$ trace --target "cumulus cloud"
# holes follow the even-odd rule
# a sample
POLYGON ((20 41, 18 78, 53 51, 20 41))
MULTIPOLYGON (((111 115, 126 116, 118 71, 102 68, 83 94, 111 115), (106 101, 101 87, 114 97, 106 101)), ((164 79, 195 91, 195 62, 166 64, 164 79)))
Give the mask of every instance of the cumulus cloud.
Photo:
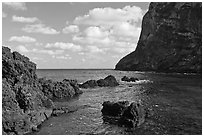
POLYGON ((20 45, 16 47, 16 50, 20 52, 21 53, 26 53, 30 51, 25 47, 26 46, 20 45))
POLYGON ((27 10, 26 4, 23 2, 3 2, 3 6, 4 5, 15 10, 27 10))
POLYGON ((27 25, 23 28, 21 29, 24 31, 28 33, 36 33, 49 34, 54 35, 52 34, 57 34, 61 33, 59 32, 53 28, 50 27, 43 24, 36 24, 32 25, 27 25))
POLYGON ((65 50, 60 50, 46 49, 35 49, 37 48, 30 50, 30 52, 38 54, 41 53, 51 55, 58 55, 63 53, 64 51, 65 50))
POLYGON ((119 7, 118 9, 114 9, 109 7, 103 8, 95 8, 89 11, 89 13, 83 16, 76 17, 74 21, 75 24, 79 24, 94 25, 113 25, 122 22, 137 22, 142 19, 144 12, 140 7, 134 6, 127 6, 121 9, 119 7))
POLYGON ((32 23, 37 22, 40 20, 38 18, 34 17, 26 17, 18 16, 14 15, 13 17, 12 15, 12 21, 15 22, 28 23, 32 23))
POLYGON ((47 48, 52 49, 52 48, 65 50, 80 51, 82 50, 82 47, 80 45, 76 45, 72 43, 65 43, 61 42, 57 42, 55 43, 49 43, 44 47, 47 48))
POLYGON ((71 33, 75 33, 79 32, 79 27, 76 25, 70 25, 68 26, 64 28, 63 28, 62 32, 66 34, 71 33))
POLYGON ((2 16, 3 18, 7 17, 7 14, 4 12, 2 12, 2 16))
POLYGON ((9 41, 14 41, 23 43, 27 43, 36 42, 36 39, 28 36, 13 36, 11 37, 10 37, 9 41))
POLYGON ((60 59, 60 60, 62 59, 65 60, 70 59, 72 58, 68 55, 60 56, 55 56, 54 54, 53 58, 60 59))
POLYGON ((72 37, 72 40, 79 43, 84 44, 91 54, 94 50, 98 53, 105 53, 126 54, 134 50, 138 41, 141 29, 141 24, 142 18, 145 12, 140 7, 134 6, 126 6, 123 8, 118 8, 116 9, 108 7, 104 8, 95 8, 89 11, 86 15, 77 17, 75 18, 74 23, 80 25, 84 25, 87 27, 84 31, 77 34, 72 37))

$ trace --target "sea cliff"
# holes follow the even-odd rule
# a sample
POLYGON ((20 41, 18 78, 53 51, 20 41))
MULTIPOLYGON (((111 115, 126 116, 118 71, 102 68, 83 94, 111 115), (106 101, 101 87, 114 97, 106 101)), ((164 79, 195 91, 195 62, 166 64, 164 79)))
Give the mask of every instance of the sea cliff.
POLYGON ((143 18, 142 25, 142 29, 138 43, 136 49, 131 53, 121 59, 117 64, 115 68, 117 70, 144 71, 168 72, 191 73, 202 73, 202 3, 195 3, 197 2, 189 3, 180 2, 178 3, 173 2, 163 3, 159 2, 157 3, 150 3, 149 9, 143 18))

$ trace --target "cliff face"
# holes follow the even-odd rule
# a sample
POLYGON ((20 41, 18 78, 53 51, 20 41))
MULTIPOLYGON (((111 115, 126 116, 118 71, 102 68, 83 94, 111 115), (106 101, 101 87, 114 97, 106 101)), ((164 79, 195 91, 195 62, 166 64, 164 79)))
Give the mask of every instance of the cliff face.
POLYGON ((147 71, 168 72, 185 72, 202 73, 202 3, 176 3, 170 2, 168 3, 151 3, 148 11, 143 18, 141 35, 139 40, 137 46, 136 50, 121 59, 117 64, 115 70, 147 71))
POLYGON ((54 107, 53 102, 54 98, 61 99, 69 98, 81 93, 77 86, 77 82, 75 81, 66 80, 62 82, 54 82, 50 80, 38 79, 36 73, 36 65, 32 62, 26 57, 22 55, 17 52, 11 52, 9 48, 5 47, 2 47, 2 130, 3 134, 24 134, 33 130, 37 130, 37 126, 39 125, 49 117, 51 116, 54 107))

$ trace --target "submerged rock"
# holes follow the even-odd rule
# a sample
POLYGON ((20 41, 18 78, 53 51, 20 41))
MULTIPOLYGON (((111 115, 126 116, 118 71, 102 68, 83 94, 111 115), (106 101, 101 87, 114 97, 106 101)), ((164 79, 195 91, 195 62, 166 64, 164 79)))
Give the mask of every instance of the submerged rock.
POLYGON ((200 2, 154 2, 149 4, 149 9, 143 18, 142 23, 142 29, 138 43, 136 49, 131 53, 121 59, 117 64, 115 68, 117 70, 140 71, 147 71, 168 72, 191 73, 202 73, 202 3, 200 2))
POLYGON ((124 101, 114 102, 107 101, 102 104, 103 107, 101 111, 102 113, 104 122, 108 122, 114 124, 123 125, 127 127, 134 128, 141 125, 145 120, 146 113, 142 105, 139 103, 134 102, 129 105, 129 103, 128 101, 124 101))
POLYGON ((81 87, 79 88, 94 88, 98 86, 101 87, 111 87, 118 86, 119 85, 115 77, 111 75, 107 76, 106 78, 97 80, 98 81, 94 80, 91 80, 87 81, 79 86, 81 87))

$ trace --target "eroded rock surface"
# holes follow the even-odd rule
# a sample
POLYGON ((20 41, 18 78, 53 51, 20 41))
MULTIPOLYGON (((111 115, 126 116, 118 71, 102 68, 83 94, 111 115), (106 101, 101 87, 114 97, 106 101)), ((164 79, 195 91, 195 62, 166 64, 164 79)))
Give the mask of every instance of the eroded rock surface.
POLYGON ((2 134, 23 134, 33 131, 31 130, 37 131, 37 126, 50 117, 53 111, 54 106, 52 101, 55 99, 61 99, 59 100, 70 98, 81 93, 78 86, 77 81, 73 80, 68 80, 66 79, 61 82, 57 82, 50 80, 42 79, 38 79, 36 73, 36 65, 32 62, 26 57, 22 55, 17 52, 12 52, 8 47, 2 47, 2 134))
POLYGON ((177 3, 173 2, 167 2, 165 3, 157 2, 150 4, 148 12, 144 15, 142 23, 142 29, 139 40, 137 44, 136 50, 121 59, 117 64, 115 68, 117 70, 147 71, 168 72, 179 72, 183 73, 187 72, 194 73, 202 73, 202 2, 198 3, 194 2, 190 3, 181 2, 177 3))

